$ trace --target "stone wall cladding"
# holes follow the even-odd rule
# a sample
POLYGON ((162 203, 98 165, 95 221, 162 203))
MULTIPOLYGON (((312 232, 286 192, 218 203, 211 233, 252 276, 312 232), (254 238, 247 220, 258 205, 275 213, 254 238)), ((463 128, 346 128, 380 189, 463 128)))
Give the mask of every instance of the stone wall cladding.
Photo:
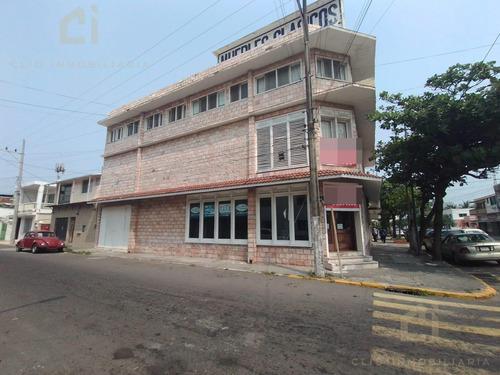
POLYGON ((267 246, 257 245, 256 254, 254 261, 256 263, 265 263, 296 266, 314 267, 314 254, 312 248, 296 247, 267 246))
POLYGON ((215 128, 145 148, 142 153, 142 177, 140 184, 140 191, 152 191, 164 188, 170 188, 248 178, 247 167, 248 161, 247 122, 241 122, 237 124, 232 124, 215 128))
POLYGON ((124 153, 113 156, 107 157, 104 160, 100 191, 101 196, 113 196, 133 192, 135 189, 136 172, 137 162, 136 164, 137 156, 135 151, 124 153))
POLYGON ((247 261, 247 245, 235 245, 200 243, 185 243, 186 207, 186 196, 181 197, 171 197, 152 199, 137 202, 132 205, 131 232, 130 246, 129 251, 139 253, 149 253, 166 256, 181 256, 242 261, 247 261))

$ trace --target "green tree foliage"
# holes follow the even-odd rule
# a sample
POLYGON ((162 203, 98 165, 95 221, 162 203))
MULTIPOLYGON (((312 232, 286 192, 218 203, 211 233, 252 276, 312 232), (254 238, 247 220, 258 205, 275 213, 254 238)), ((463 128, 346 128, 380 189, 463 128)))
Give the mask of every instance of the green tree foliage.
POLYGON ((381 208, 382 210, 381 215, 384 221, 384 228, 391 221, 392 226, 391 231, 393 237, 398 233, 396 230, 397 219, 400 219, 407 214, 407 203, 405 187, 404 185, 392 183, 388 181, 384 181, 382 185, 380 198, 381 208), (387 217, 391 219, 386 223, 384 219, 387 217))
POLYGON ((411 183, 420 190, 423 199, 434 199, 431 213, 434 217, 434 250, 433 257, 436 261, 441 259, 440 239, 442 224, 443 199, 447 188, 456 183, 464 183, 466 176, 485 178, 500 162, 500 68, 493 62, 470 64, 458 64, 451 67, 443 74, 433 76, 427 80, 426 87, 432 90, 418 96, 391 95, 386 92, 381 93, 380 98, 388 103, 370 116, 371 120, 380 122, 381 128, 391 130, 393 134, 389 142, 379 144, 375 153, 377 160, 377 170, 385 172, 391 182, 405 184, 411 183))

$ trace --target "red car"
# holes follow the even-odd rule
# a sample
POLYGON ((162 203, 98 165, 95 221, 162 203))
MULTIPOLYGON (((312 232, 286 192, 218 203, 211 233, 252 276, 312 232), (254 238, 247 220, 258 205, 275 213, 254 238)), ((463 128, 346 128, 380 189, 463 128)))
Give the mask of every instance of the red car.
POLYGON ((54 232, 48 231, 28 231, 22 239, 17 242, 16 247, 16 251, 21 251, 24 249, 31 249, 32 253, 38 253, 39 251, 50 250, 54 250, 60 252, 62 252, 66 246, 65 243, 57 238, 54 232))

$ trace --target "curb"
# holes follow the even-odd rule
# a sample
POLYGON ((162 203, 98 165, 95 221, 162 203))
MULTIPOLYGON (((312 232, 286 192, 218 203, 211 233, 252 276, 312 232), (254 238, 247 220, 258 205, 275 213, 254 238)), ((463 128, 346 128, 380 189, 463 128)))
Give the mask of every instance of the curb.
POLYGON ((396 292, 406 294, 411 294, 423 296, 435 296, 469 300, 484 299, 492 298, 493 296, 497 295, 497 291, 492 287, 473 275, 470 275, 485 286, 485 290, 477 293, 468 293, 452 292, 430 289, 405 286, 391 285, 387 285, 371 282, 361 282, 338 279, 331 279, 311 277, 307 277, 292 275, 288 275, 289 278, 310 280, 323 282, 334 283, 363 287, 367 287, 379 289, 391 292, 396 292))

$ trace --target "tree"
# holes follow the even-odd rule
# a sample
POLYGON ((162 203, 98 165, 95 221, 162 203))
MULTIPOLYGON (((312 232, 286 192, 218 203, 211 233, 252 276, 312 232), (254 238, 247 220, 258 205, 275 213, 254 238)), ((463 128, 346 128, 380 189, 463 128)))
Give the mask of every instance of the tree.
POLYGON ((387 181, 384 181, 382 185, 380 198, 381 208, 382 210, 381 215, 383 220, 387 216, 391 219, 392 223, 392 236, 396 237, 396 219, 406 215, 406 199, 405 186, 398 184, 394 184, 387 181))
POLYGON ((392 130, 393 134, 389 142, 378 145, 375 155, 378 160, 376 168, 385 172, 390 182, 404 184, 411 184, 419 189, 423 197, 433 200, 433 207, 426 220, 430 222, 429 216, 434 216, 434 235, 433 260, 441 260, 441 237, 443 202, 447 188, 456 183, 465 183, 465 177, 484 178, 500 163, 500 84, 499 80, 500 68, 494 62, 472 64, 457 64, 451 67, 443 74, 435 75, 427 80, 426 87, 432 90, 419 96, 381 93, 380 98, 389 103, 368 117, 373 121, 379 121, 382 128, 392 130))

